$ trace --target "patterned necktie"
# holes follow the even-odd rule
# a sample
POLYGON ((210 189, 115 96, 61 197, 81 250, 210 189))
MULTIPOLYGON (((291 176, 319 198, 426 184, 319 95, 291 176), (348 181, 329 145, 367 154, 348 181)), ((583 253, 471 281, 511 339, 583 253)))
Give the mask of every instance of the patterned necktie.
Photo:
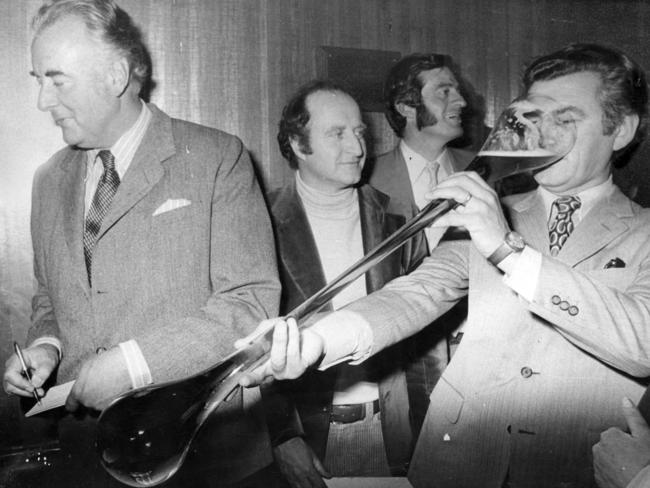
POLYGON ((99 182, 90 207, 86 217, 83 240, 84 248, 84 254, 89 282, 91 284, 91 273, 92 253, 95 242, 101 226, 102 221, 120 184, 120 179, 115 167, 115 159, 112 153, 108 150, 100 150, 98 156, 102 161, 104 168, 104 172, 99 182))
POLYGON ((556 257, 570 235, 573 231, 574 227, 572 220, 572 216, 575 211, 580 208, 581 204, 579 197, 560 197, 553 202, 553 206, 557 212, 556 218, 549 230, 550 246, 550 254, 556 257))

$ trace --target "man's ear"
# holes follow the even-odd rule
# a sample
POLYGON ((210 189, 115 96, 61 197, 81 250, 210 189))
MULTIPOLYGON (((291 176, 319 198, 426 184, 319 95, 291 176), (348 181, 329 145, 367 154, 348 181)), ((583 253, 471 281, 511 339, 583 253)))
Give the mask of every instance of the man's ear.
POLYGON ((306 154, 303 150, 297 138, 291 138, 290 140, 290 144, 291 148, 295 155, 298 159, 303 160, 306 158, 306 154))
POLYGON ((631 114, 629 115, 625 115, 622 122, 615 130, 615 136, 613 146, 613 150, 616 151, 626 147, 633 139, 639 124, 639 116, 636 114, 631 114))
POLYGON ((403 116, 408 120, 415 120, 416 116, 416 111, 415 107, 410 106, 403 103, 397 103, 395 106, 396 110, 403 116))
POLYGON ((128 61, 125 57, 121 56, 112 62, 109 67, 109 73, 108 73, 111 92, 117 97, 121 96, 127 89, 130 83, 130 69, 128 61))

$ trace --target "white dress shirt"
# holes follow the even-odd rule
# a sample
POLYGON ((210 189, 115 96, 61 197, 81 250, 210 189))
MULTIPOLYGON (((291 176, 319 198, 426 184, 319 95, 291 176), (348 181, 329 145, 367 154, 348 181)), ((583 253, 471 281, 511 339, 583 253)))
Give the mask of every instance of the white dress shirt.
MULTIPOLYGON (((450 176, 454 172, 450 154, 446 146, 441 153, 435 160, 430 162, 425 158, 407 145, 402 138, 399 146, 405 161, 407 169, 415 203, 418 209, 422 209, 430 201, 425 197, 436 185, 450 176), (437 181, 433 182, 430 179, 429 172, 427 169, 428 162, 437 165, 437 181)), ((436 247, 446 229, 426 227, 425 232, 428 245, 430 250, 436 247)))

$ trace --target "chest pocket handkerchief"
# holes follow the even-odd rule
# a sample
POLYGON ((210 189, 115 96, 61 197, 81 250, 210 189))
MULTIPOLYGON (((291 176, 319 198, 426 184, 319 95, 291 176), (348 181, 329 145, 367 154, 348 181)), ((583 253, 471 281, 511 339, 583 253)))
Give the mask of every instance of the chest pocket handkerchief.
POLYGON ((186 199, 180 198, 182 199, 168 199, 162 204, 153 212, 152 216, 156 216, 161 214, 167 212, 190 205, 191 201, 186 199))

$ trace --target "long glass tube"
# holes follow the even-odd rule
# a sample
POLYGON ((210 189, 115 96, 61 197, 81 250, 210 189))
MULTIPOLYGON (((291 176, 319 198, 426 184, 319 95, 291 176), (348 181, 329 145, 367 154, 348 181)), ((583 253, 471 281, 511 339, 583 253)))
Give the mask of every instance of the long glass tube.
MULTIPOLYGON (((129 486, 154 486, 167 480, 179 469, 188 454, 191 443, 208 417, 232 398, 241 377, 263 363, 269 356, 272 331, 268 331, 211 368, 188 378, 162 384, 155 384, 126 393, 115 399, 99 417, 96 446, 103 466, 115 478, 129 486)), ((393 234, 326 286, 286 315, 296 319, 301 327, 305 326, 306 319, 318 311, 340 291, 420 231, 457 206, 454 200, 436 200, 431 202, 393 234)), ((513 157, 503 156, 509 151, 501 151, 496 158, 493 152, 479 153, 467 167, 467 171, 475 171, 489 183, 508 176, 542 169, 563 157, 573 144, 574 132, 570 141, 562 151, 551 151, 549 147, 543 157, 532 151, 530 157, 522 156, 522 147, 510 148, 513 157)), ((508 122, 508 127, 497 126, 490 135, 504 134, 503 140, 524 141, 514 132, 524 125, 512 125, 514 109, 508 108, 499 120, 508 122)), ((554 130, 567 124, 554 118, 549 122, 542 120, 539 111, 524 110, 516 106, 522 115, 533 114, 526 122, 525 131, 535 126, 552 125, 554 130)), ((545 139, 566 142, 570 138, 561 138, 554 132, 544 130, 545 139)))

